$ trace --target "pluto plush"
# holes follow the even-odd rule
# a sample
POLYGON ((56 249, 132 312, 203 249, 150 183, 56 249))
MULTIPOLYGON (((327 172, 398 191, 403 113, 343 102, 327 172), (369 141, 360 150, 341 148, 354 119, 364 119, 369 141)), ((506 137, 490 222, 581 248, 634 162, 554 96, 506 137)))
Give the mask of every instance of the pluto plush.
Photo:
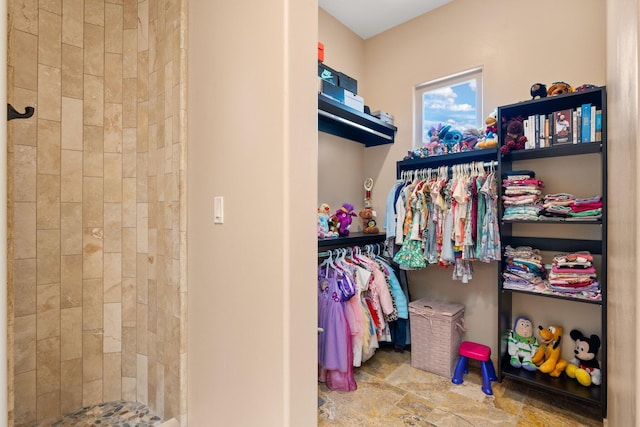
POLYGON ((547 92, 547 96, 554 96, 574 92, 574 90, 572 86, 567 83, 559 81, 560 82, 555 82, 548 88, 547 92))
POLYGON ((539 334, 543 341, 531 361, 537 366, 539 371, 546 373, 553 377, 559 377, 568 365, 568 361, 561 359, 561 340, 563 332, 563 327, 551 325, 546 328, 539 326, 539 334))

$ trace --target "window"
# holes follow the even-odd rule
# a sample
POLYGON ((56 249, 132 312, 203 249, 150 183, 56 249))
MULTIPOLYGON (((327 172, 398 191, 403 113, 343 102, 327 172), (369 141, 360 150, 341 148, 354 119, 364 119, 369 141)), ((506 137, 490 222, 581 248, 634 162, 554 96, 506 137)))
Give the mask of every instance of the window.
POLYGON ((417 85, 415 89, 415 122, 414 147, 418 148, 429 140, 428 132, 433 127, 438 128, 438 124, 447 125, 462 132, 471 126, 477 129, 482 128, 482 68, 476 68, 450 76, 417 85))

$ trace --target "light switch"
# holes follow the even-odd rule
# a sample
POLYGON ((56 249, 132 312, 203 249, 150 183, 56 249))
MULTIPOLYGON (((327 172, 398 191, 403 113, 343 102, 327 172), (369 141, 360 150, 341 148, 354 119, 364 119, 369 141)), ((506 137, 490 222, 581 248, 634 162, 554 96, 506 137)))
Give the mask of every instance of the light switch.
POLYGON ((217 196, 215 197, 214 198, 214 223, 217 224, 222 224, 224 220, 224 212, 223 197, 221 196, 217 196))

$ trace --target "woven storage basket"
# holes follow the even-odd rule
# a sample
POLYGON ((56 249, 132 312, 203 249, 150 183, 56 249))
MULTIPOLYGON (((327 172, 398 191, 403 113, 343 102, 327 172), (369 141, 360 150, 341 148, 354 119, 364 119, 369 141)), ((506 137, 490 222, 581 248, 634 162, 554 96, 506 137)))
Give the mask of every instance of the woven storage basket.
POLYGON ((411 331, 411 365, 416 368, 431 372, 451 379, 458 356, 458 351, 464 330, 464 305, 423 298, 409 303, 409 308, 411 331))

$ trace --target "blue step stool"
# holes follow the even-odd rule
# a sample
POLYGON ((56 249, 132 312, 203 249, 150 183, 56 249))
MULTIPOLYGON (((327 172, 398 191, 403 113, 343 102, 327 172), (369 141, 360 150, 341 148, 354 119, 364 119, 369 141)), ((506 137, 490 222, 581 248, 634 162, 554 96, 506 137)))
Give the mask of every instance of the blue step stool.
POLYGON ((491 387, 491 381, 497 381, 497 379, 491 357, 491 348, 485 345, 469 341, 464 341, 460 344, 459 351, 460 357, 456 366, 452 380, 453 384, 463 384, 463 375, 468 373, 468 359, 478 360, 481 364, 482 380, 482 391, 488 395, 493 395, 491 387))

